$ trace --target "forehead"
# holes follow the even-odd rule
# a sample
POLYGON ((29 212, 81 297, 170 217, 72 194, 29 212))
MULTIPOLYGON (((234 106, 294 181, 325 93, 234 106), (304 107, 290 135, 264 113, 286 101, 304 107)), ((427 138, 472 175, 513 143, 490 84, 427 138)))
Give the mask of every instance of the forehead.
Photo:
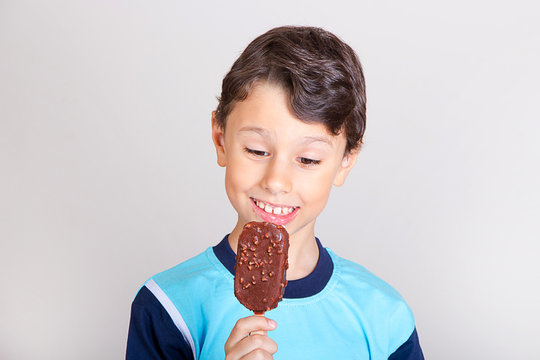
POLYGON ((330 133, 324 124, 317 122, 306 122, 298 119, 290 110, 288 93, 279 86, 264 82, 255 84, 246 99, 235 104, 227 119, 227 132, 233 132, 240 136, 257 136, 267 139, 285 138, 296 143, 316 143, 338 149, 345 146, 345 137, 342 133, 336 136, 330 133))

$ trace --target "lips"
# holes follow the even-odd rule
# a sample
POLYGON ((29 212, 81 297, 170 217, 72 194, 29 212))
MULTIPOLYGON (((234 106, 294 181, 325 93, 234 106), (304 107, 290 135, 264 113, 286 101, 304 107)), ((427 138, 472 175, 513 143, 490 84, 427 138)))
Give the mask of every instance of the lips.
POLYGON ((257 199, 251 198, 253 207, 257 215, 264 221, 273 223, 277 225, 284 225, 292 221, 297 214, 300 207, 278 205, 270 204, 263 201, 257 199))

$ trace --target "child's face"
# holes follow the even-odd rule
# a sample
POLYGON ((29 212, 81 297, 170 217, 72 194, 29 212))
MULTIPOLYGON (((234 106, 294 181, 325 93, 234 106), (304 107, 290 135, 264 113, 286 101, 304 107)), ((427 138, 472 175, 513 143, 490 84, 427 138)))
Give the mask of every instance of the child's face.
POLYGON ((328 199, 332 185, 341 186, 356 159, 356 153, 344 155, 346 144, 344 133, 334 137, 328 132, 323 124, 302 122, 289 111, 287 95, 280 87, 265 82, 254 86, 246 99, 236 104, 227 119, 225 132, 213 123, 213 139, 217 149, 218 165, 226 167, 225 185, 227 194, 238 215, 237 229, 250 221, 265 221, 285 226, 291 236, 300 231, 313 231, 316 218, 322 211, 328 199))

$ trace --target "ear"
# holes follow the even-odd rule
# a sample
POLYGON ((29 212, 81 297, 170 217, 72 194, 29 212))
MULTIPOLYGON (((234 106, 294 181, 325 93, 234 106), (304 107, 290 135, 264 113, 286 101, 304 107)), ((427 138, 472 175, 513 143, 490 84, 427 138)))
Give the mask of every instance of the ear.
POLYGON ((216 117, 216 113, 214 110, 212 113, 212 138, 214 145, 216 149, 217 158, 217 162, 219 166, 224 167, 226 166, 226 161, 224 141, 224 128, 217 125, 216 117))
POLYGON ((352 150, 344 156, 342 160, 339 168, 333 183, 336 186, 342 186, 344 183, 350 171, 353 167, 356 162, 358 155, 358 150, 352 150))

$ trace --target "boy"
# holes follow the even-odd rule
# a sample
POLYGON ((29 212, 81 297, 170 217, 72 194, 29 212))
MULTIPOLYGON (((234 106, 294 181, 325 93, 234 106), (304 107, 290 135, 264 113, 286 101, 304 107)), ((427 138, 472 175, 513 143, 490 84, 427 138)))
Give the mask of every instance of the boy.
POLYGON ((321 29, 306 27, 282 27, 271 30, 255 39, 240 56, 224 79, 218 107, 212 115, 212 135, 219 165, 226 168, 225 185, 228 197, 238 215, 237 225, 219 244, 196 257, 151 278, 140 290, 133 303, 127 350, 127 359, 344 359, 423 359, 412 315, 407 305, 395 290, 360 266, 341 258, 322 246, 314 234, 315 221, 325 206, 332 186, 341 186, 356 161, 365 127, 365 91, 361 66, 352 49, 333 35, 321 29), (238 302, 233 293, 233 274, 238 237, 244 225, 253 220, 271 222, 285 227, 290 236, 288 281, 283 300, 277 308, 266 313, 269 318, 253 315, 238 302))

